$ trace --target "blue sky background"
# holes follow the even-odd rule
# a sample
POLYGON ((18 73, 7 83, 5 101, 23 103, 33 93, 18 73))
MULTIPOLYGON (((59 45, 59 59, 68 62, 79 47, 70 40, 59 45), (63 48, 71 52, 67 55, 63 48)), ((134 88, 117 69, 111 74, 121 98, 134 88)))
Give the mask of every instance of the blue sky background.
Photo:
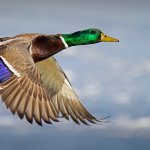
POLYGON ((13 36, 20 33, 32 32, 52 34, 59 33, 68 33, 93 27, 101 29, 105 33, 119 39, 120 43, 100 43, 92 45, 73 47, 66 50, 56 55, 55 57, 68 76, 74 88, 80 97, 83 103, 89 111, 99 118, 104 116, 111 115, 111 123, 101 125, 79 126, 70 121, 70 122, 64 120, 60 123, 55 123, 52 125, 45 125, 41 128, 35 124, 33 125, 28 124, 26 120, 21 120, 16 116, 14 116, 7 110, 2 102, 0 102, 0 149, 7 150, 17 150, 24 149, 32 150, 34 149, 39 150, 43 149, 64 150, 100 150, 125 150, 130 149, 143 150, 149 150, 150 146, 150 95, 149 91, 150 79, 150 18, 150 1, 146 0, 128 0, 124 1, 114 0, 107 0, 103 1, 99 0, 80 0, 72 1, 63 0, 47 1, 49 0, 35 1, 6 0, 0 2, 0 36, 13 36))

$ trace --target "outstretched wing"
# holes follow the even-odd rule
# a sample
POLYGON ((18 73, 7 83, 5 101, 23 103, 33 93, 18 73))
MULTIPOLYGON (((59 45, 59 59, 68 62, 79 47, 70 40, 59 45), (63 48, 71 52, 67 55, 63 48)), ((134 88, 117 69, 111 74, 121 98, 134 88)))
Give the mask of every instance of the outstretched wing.
POLYGON ((87 124, 86 120, 90 121, 90 122, 94 123, 97 121, 98 121, 95 117, 90 114, 81 103, 78 97, 74 91, 70 83, 67 78, 67 77, 56 61, 53 57, 47 59, 36 63, 36 67, 37 67, 41 75, 42 84, 44 87, 47 93, 51 99, 55 108, 57 112, 57 113, 61 112, 64 118, 69 119, 69 116, 77 123, 79 124, 79 120, 85 124, 87 124))
POLYGON ((5 53, 0 54, 0 95, 3 101, 6 105, 8 109, 9 107, 11 111, 14 115, 17 112, 20 118, 23 118, 25 114, 27 120, 31 123, 32 123, 34 118, 36 122, 40 125, 42 125, 42 119, 47 123, 51 123, 50 119, 57 121, 57 113, 52 103, 52 102, 47 95, 45 90, 43 87, 40 74, 35 65, 29 53, 25 47, 22 47, 18 45, 15 47, 11 47, 11 46, 5 50, 5 53), (13 51, 11 51, 11 48, 13 48, 13 51))

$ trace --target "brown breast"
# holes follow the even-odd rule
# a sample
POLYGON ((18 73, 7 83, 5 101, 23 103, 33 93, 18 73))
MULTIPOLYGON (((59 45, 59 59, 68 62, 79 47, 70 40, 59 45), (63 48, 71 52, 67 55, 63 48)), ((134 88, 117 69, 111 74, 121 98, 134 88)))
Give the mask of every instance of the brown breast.
POLYGON ((36 37, 32 42, 31 46, 32 56, 35 62, 43 60, 55 54, 64 49, 65 49, 65 47, 62 41, 58 35, 40 35, 36 37))

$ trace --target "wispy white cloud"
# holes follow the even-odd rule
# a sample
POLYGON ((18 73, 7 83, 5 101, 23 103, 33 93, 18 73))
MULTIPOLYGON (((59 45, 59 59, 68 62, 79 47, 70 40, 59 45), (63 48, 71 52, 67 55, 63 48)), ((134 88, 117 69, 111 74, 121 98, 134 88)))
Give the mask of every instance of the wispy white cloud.
MULTIPOLYGON (((106 97, 106 95, 111 97, 112 101, 119 103, 126 104, 131 102, 131 97, 133 102, 133 99, 134 101, 136 95, 141 93, 139 93, 141 89, 141 85, 146 87, 146 84, 142 84, 147 82, 148 82, 146 76, 150 75, 150 60, 148 59, 144 59, 134 60, 126 58, 121 58, 120 56, 116 56, 108 53, 109 52, 104 52, 96 50, 93 53, 90 48, 87 48, 85 53, 84 54, 81 52, 79 56, 77 52, 74 57, 75 57, 73 61, 75 61, 77 66, 79 67, 79 70, 76 66, 76 70, 74 70, 75 75, 74 76, 75 81, 82 81, 75 85, 80 85, 79 88, 79 92, 80 90, 79 96, 87 96, 91 95, 92 96, 101 95, 102 92, 106 97), (88 64, 89 67, 83 68, 80 69, 80 62, 84 65, 88 64), (82 71, 81 73, 85 76, 83 78, 78 72, 82 71), (140 81, 141 78, 144 81, 141 83, 140 81), (82 60, 81 62, 79 61, 78 63, 78 60, 82 60), (96 86, 99 85, 101 86, 96 86)), ((78 51, 82 51, 83 50, 79 49, 78 51)))
POLYGON ((96 134, 100 134, 105 136, 114 137, 126 138, 137 137, 150 137, 150 117, 139 117, 135 118, 127 116, 119 116, 114 118, 113 118, 112 122, 108 123, 104 123, 95 125, 92 125, 88 127, 83 125, 79 126, 76 126, 73 122, 63 121, 63 123, 58 125, 57 126, 58 129, 65 132, 67 131, 68 132, 71 134, 75 134, 84 132, 88 131, 89 132, 95 132, 96 134))
POLYGON ((81 96, 79 97, 84 97, 86 100, 87 96, 89 99, 92 99, 92 97, 96 97, 101 95, 102 89, 101 85, 98 84, 93 82, 94 83, 90 82, 89 83, 85 83, 87 84, 81 86, 81 88, 75 88, 77 89, 77 93, 81 96))
POLYGON ((110 126, 106 129, 110 131, 111 132, 107 132, 108 135, 110 133, 111 136, 124 137, 128 138, 131 137, 150 137, 150 117, 139 117, 135 118, 127 116, 121 116, 117 117, 113 120, 112 125, 110 122, 110 126))
POLYGON ((121 129, 133 131, 144 130, 146 129, 147 130, 150 132, 150 117, 144 117, 132 118, 128 116, 120 116, 115 119, 114 120, 113 126, 115 126, 121 129))
POLYGON ((11 127, 15 125, 15 121, 12 117, 8 116, 0 116, 0 127, 11 127))
POLYGON ((124 92, 122 93, 118 93, 116 97, 115 98, 115 102, 119 104, 124 104, 122 105, 126 104, 129 104, 131 100, 132 100, 129 92, 124 92))

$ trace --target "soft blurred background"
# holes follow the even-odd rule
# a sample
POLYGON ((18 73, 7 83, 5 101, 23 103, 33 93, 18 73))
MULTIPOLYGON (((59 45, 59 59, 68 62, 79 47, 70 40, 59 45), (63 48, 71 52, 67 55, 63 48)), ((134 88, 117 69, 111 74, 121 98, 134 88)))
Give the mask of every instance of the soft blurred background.
POLYGON ((56 55, 55 57, 68 76, 74 88, 77 92, 86 108, 93 114, 99 118, 111 115, 109 119, 112 122, 103 125, 79 126, 70 121, 70 122, 63 120, 59 123, 55 123, 52 125, 45 125, 41 127, 35 124, 31 125, 25 120, 21 120, 16 116, 14 116, 7 110, 2 102, 0 102, 0 149, 3 150, 35 150, 47 149, 56 150, 92 150, 125 150, 130 149, 143 150, 149 150, 150 146, 150 94, 149 90, 150 80, 150 0, 107 0, 103 1, 99 0, 76 0, 72 1, 66 0, 55 1, 47 0, 27 0, 23 1, 19 0, 0 0, 0 37, 9 36, 13 36, 20 33, 31 32, 52 34, 59 33, 68 33, 93 27, 101 29, 105 33, 119 39, 120 43, 100 43, 92 45, 73 47, 66 50, 56 55))

